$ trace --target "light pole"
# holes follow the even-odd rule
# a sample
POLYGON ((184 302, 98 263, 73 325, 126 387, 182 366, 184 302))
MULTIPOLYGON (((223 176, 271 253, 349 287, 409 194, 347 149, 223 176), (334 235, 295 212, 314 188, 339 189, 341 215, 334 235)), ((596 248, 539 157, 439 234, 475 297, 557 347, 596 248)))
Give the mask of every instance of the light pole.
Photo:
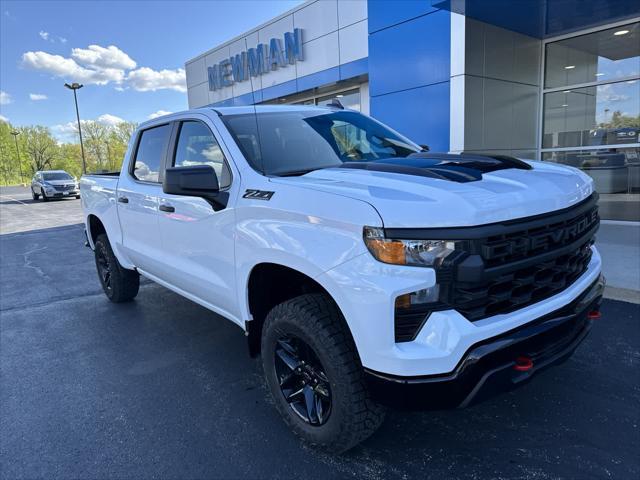
POLYGON ((20 132, 15 130, 10 133, 14 136, 14 137, 19 168, 21 183, 24 183, 23 174, 20 158, 19 149, 17 140, 17 136, 21 133, 20 132))
POLYGON ((84 86, 83 85, 75 82, 71 84, 65 83, 65 87, 69 89, 73 90, 78 125, 80 142, 81 148, 82 159, 83 173, 86 174, 86 163, 83 145, 81 126, 78 107, 77 96, 76 91, 84 86))

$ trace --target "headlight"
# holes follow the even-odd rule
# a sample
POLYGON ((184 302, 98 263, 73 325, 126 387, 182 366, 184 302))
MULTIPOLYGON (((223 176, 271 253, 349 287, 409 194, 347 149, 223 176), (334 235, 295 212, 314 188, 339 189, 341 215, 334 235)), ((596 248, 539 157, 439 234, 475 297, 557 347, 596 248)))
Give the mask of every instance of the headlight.
POLYGON ((385 263, 400 265, 431 267, 436 267, 440 265, 445 258, 456 250, 456 246, 459 242, 451 240, 412 240, 394 239, 386 238, 382 228, 372 227, 364 227, 364 241, 372 255, 378 260, 385 263))

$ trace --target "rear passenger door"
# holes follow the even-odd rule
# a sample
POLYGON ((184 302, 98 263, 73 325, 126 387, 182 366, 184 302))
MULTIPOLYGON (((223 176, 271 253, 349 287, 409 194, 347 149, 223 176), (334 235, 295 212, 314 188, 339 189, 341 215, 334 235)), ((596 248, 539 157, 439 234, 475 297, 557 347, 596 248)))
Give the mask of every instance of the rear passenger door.
POLYGON ((138 135, 128 170, 122 173, 119 179, 116 202, 123 237, 122 242, 124 250, 133 264, 140 269, 155 276, 160 275, 163 256, 158 220, 159 199, 162 193, 163 167, 173 125, 168 123, 141 130, 138 135))
POLYGON ((230 164, 215 134, 213 126, 208 124, 204 118, 195 117, 175 122, 167 160, 167 167, 187 167, 197 165, 211 165, 216 173, 221 190, 230 191, 230 200, 226 208, 216 211, 203 198, 165 194, 161 195, 159 209, 159 222, 165 256, 165 272, 163 278, 168 278, 173 285, 227 317, 238 320, 239 314, 235 289, 235 252, 234 248, 235 214, 233 208, 233 190, 237 190, 230 164))

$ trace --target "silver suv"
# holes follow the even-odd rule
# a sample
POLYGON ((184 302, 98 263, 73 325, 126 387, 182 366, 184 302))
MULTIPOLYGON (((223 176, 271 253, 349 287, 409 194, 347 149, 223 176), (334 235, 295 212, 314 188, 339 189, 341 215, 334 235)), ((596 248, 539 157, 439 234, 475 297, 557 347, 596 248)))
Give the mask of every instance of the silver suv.
POLYGON ((47 170, 45 171, 39 171, 35 173, 31 183, 31 189, 32 197, 35 201, 42 196, 42 201, 47 201, 51 198, 56 198, 74 196, 78 199, 80 198, 80 192, 78 183, 76 178, 63 170, 47 170))

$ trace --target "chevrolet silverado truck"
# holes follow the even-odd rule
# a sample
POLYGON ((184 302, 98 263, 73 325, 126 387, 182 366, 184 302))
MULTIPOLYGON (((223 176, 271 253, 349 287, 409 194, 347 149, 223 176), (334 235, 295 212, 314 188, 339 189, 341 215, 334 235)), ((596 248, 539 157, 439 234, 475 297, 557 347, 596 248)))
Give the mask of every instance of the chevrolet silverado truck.
POLYGON ((82 176, 81 199, 86 221, 87 244, 93 249, 99 279, 107 297, 115 303, 132 300, 138 292, 140 274, 237 324, 247 337, 250 355, 259 356, 274 405, 290 428, 307 443, 330 451, 344 452, 372 434, 382 422, 387 408, 461 408, 524 383, 540 370, 566 360, 586 336, 598 313, 604 287, 600 257, 593 243, 600 222, 592 179, 575 168, 502 156, 432 153, 373 119, 335 104, 327 107, 283 106, 204 108, 164 116, 142 124, 133 135, 120 173, 82 176))

